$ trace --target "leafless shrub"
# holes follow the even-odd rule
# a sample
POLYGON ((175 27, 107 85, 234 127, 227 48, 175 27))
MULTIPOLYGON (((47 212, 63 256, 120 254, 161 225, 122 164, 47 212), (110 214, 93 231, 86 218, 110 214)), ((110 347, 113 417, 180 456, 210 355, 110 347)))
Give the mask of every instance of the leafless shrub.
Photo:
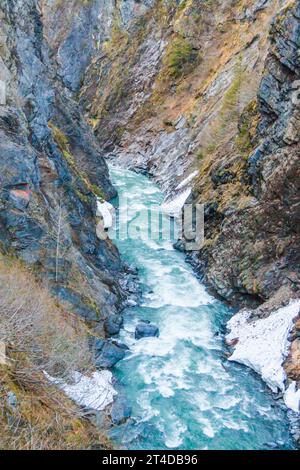
POLYGON ((91 362, 86 329, 76 316, 66 312, 56 304, 55 300, 50 296, 48 291, 35 280, 33 275, 15 260, 11 263, 0 259, 0 341, 11 347, 14 353, 27 355, 30 359, 31 366, 36 372, 45 370, 51 374, 67 377, 74 370, 87 370, 91 362))

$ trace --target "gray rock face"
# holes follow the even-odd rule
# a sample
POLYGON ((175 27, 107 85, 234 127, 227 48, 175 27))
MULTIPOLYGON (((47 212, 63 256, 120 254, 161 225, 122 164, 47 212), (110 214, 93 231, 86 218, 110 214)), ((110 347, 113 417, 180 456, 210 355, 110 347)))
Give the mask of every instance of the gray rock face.
POLYGON ((96 0, 83 2, 76 0, 68 0, 68 2, 57 2, 57 0, 43 0, 42 5, 46 36, 52 49, 56 56, 58 65, 58 73, 64 84, 73 92, 78 92, 84 80, 86 71, 91 62, 100 50, 104 42, 110 39, 112 26, 117 22, 126 29, 133 19, 145 13, 155 3, 151 0, 136 1, 132 0, 121 0, 116 7, 114 0, 96 0))
POLYGON ((158 337, 159 335, 159 331, 158 327, 149 323, 139 323, 136 328, 135 333, 135 339, 139 340, 140 339, 147 337, 158 337))
POLYGON ((132 141, 126 150, 117 148, 108 156, 114 161, 118 161, 120 165, 125 166, 131 169, 136 169, 142 173, 148 173, 160 186, 167 196, 174 194, 174 191, 185 173, 189 169, 191 162, 186 157, 190 150, 191 144, 191 138, 189 130, 187 127, 180 128, 173 131, 161 131, 155 138, 151 137, 151 144, 149 141, 152 129, 145 127, 137 140, 132 141))
POLYGON ((112 0, 95 0, 91 2, 80 2, 73 0, 66 2, 58 2, 55 0, 45 0, 42 5, 44 18, 46 36, 57 58, 58 68, 58 73, 66 87, 75 92, 79 90, 85 71, 91 60, 98 46, 99 42, 109 35, 109 26, 112 20, 111 16, 114 8, 112 0))
MULTIPOLYGON (((209 248, 205 248, 200 252, 200 256, 191 256, 195 265, 199 267, 210 285, 223 297, 229 300, 236 299, 253 300, 259 304, 274 297, 274 300, 257 310, 272 308, 292 297, 299 295, 300 281, 298 268, 299 260, 300 239, 298 230, 300 217, 298 191, 300 179, 299 167, 300 117, 299 85, 300 71, 298 54, 300 37, 299 6, 290 5, 274 19, 271 29, 271 43, 258 93, 259 117, 256 140, 257 146, 249 156, 247 164, 247 172, 250 179, 252 197, 244 210, 235 210, 223 215, 217 241, 209 248)), ((213 183, 219 185, 232 176, 222 168, 220 176, 212 170, 211 177, 213 183)), ((211 230, 217 220, 217 212, 206 221, 206 231, 211 230)))
POLYGON ((255 20, 255 19, 257 16, 257 14, 267 8, 267 7, 270 3, 270 0, 257 0, 251 7, 247 8, 243 17, 245 19, 255 20))
MULTIPOLYGON (((158 31, 148 26, 149 34, 145 35, 145 41, 140 47, 137 40, 133 40, 133 47, 137 47, 130 57, 126 57, 126 38, 144 36, 144 30, 146 26, 148 17, 142 17, 143 21, 138 21, 140 12, 145 10, 141 1, 141 10, 137 8, 136 22, 130 21, 125 28, 120 27, 120 37, 113 38, 108 44, 107 48, 112 50, 120 48, 120 71, 118 77, 113 73, 114 67, 114 61, 111 56, 101 49, 87 71, 84 81, 80 98, 80 102, 89 115, 96 117, 94 131, 106 153, 114 147, 125 127, 133 118, 135 114, 150 96, 152 86, 159 69, 159 65, 166 42, 160 35, 158 31), (101 82, 101 90, 98 89, 101 82)), ((128 152, 135 158, 134 148, 128 152)), ((126 1, 123 5, 129 5, 135 3, 126 1)))

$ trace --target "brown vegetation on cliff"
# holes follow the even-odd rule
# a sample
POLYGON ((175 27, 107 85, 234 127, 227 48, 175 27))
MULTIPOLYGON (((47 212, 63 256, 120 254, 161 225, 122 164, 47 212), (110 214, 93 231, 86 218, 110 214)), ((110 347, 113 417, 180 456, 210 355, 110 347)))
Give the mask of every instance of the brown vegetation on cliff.
POLYGON ((2 346, 0 368, 0 449, 84 449, 98 446, 102 448, 109 445, 103 433, 95 428, 84 416, 83 412, 69 399, 46 379, 44 372, 46 371, 53 376, 62 377, 67 381, 75 370, 87 373, 91 370, 92 364, 88 343, 88 332, 86 326, 77 316, 65 310, 50 296, 48 291, 23 264, 15 259, 0 256, 0 341, 2 346))

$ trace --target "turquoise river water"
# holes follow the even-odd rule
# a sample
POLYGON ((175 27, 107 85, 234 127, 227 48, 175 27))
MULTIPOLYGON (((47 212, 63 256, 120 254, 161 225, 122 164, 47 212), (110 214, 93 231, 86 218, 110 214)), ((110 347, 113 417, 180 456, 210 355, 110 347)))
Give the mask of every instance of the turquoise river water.
MULTIPOLYGON (((220 332, 232 314, 228 306, 212 297, 195 276, 192 269, 185 261, 183 254, 173 249, 172 242, 167 236, 158 237, 159 229, 155 229, 154 220, 158 213, 158 206, 163 202, 163 195, 159 188, 145 176, 119 168, 110 168, 112 181, 118 190, 120 205, 120 221, 125 221, 126 211, 122 204, 127 197, 130 237, 124 236, 116 242, 124 260, 138 268, 143 294, 141 301, 138 305, 126 308, 124 315, 124 327, 119 338, 131 348, 124 359, 115 368, 115 374, 123 385, 128 399, 132 407, 132 419, 114 430, 111 436, 119 445, 129 449, 264 449, 270 448, 287 449, 294 448, 289 433, 286 411, 276 403, 268 389, 256 374, 245 367, 228 362, 223 356, 224 338, 220 332), (149 320, 160 328, 160 337, 134 340, 134 330, 139 320, 149 320), (152 238, 148 237, 148 217, 138 221, 150 208, 153 225, 152 238)), ((163 215, 163 222, 168 225, 169 218, 163 215)))

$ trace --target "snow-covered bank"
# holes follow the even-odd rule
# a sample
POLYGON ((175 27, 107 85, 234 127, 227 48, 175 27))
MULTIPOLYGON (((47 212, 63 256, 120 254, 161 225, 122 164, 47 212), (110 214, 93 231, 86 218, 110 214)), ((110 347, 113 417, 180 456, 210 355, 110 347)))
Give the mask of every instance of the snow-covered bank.
POLYGON ((114 397, 117 393, 112 385, 112 373, 106 370, 94 372, 91 376, 86 376, 78 372, 74 372, 72 379, 73 383, 69 384, 61 379, 54 378, 45 372, 45 375, 49 381, 53 383, 63 390, 67 396, 73 400, 79 405, 84 407, 101 411, 105 409, 110 404, 113 402, 114 397))
POLYGON ((229 342, 238 338, 238 342, 235 346, 234 351, 229 360, 238 362, 250 367, 257 372, 274 392, 281 390, 284 394, 284 400, 287 406, 295 411, 299 412, 300 406, 300 390, 296 391, 296 385, 293 381, 286 389, 286 375, 283 366, 283 362, 288 352, 288 336, 293 326, 293 320, 298 314, 300 306, 300 300, 297 299, 292 301, 286 306, 279 309, 266 318, 249 321, 250 312, 244 310, 233 316, 227 325, 230 331, 226 338, 229 342))

